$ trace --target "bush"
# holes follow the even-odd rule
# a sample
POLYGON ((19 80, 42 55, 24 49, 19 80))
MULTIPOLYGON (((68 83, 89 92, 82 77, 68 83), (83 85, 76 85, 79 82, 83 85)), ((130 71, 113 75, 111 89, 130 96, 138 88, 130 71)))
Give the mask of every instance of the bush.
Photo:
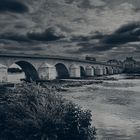
POLYGON ((4 94, 0 94, 0 140, 94 140, 95 138, 96 132, 94 127, 91 127, 91 114, 89 110, 83 110, 79 107, 71 102, 65 100, 57 93, 53 92, 53 94, 49 88, 43 88, 38 85, 32 84, 21 85, 17 87, 13 90, 7 90, 4 94))

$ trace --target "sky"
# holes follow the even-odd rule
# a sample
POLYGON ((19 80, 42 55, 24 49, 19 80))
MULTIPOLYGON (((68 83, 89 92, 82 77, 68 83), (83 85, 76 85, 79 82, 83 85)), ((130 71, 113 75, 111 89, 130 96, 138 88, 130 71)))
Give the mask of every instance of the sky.
POLYGON ((101 61, 105 61, 109 59, 117 59, 122 60, 126 57, 132 56, 136 59, 140 61, 140 0, 21 0, 0 0, 0 53, 34 54, 47 55, 58 55, 72 57, 78 57, 82 58, 88 55, 94 57, 101 61))

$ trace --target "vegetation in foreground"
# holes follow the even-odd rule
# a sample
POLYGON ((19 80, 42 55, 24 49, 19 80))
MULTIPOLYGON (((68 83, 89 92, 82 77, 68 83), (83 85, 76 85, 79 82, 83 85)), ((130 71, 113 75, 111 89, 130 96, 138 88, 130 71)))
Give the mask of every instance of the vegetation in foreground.
POLYGON ((24 84, 17 87, 13 90, 9 90, 7 89, 3 91, 1 89, 0 100, 0 140, 95 140, 96 131, 94 127, 91 127, 91 114, 89 110, 83 110, 78 106, 64 99, 57 93, 51 91, 48 87, 42 88, 41 86, 34 84, 24 84))

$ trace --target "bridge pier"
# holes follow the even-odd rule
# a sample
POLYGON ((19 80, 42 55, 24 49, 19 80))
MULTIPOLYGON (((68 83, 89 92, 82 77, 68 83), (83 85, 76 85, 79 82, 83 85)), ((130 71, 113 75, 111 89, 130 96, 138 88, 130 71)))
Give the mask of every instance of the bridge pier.
POLYGON ((122 73, 123 73, 123 69, 119 69, 121 68, 117 69, 119 70, 119 74, 122 73))
POLYGON ((51 80, 56 79, 56 70, 54 66, 50 65, 45 63, 45 64, 41 66, 38 70, 38 72, 40 80, 51 80))
POLYGON ((70 78, 80 78, 81 76, 80 67, 75 65, 71 65, 69 70, 70 78))
POLYGON ((120 69, 116 68, 116 73, 119 74, 119 70, 120 69))
POLYGON ((0 64, 0 82, 7 82, 8 80, 8 68, 5 66, 0 64))
POLYGON ((95 70, 95 75, 98 76, 102 76, 103 74, 103 69, 100 67, 96 67, 95 70))
POLYGON ((117 68, 113 68, 113 74, 118 74, 117 68))
POLYGON ((95 76, 94 75, 94 68, 91 66, 87 66, 86 69, 86 76, 91 77, 95 76))
POLYGON ((113 74, 113 70, 112 67, 109 67, 108 70, 108 74, 111 75, 113 74))
POLYGON ((118 68, 118 74, 124 73, 122 72, 124 71, 120 68, 118 68))

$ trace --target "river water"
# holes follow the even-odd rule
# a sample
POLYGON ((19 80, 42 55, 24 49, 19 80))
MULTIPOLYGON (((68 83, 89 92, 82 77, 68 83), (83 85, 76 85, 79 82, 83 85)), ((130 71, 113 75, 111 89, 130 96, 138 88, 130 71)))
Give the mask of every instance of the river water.
POLYGON ((21 79, 25 79, 25 75, 22 71, 22 73, 8 73, 8 80, 7 78, 8 82, 14 83, 18 83, 22 82, 21 79))
POLYGON ((62 92, 65 98, 71 100, 82 107, 86 109, 90 109, 92 112, 92 117, 93 122, 92 123, 97 129, 97 139, 100 140, 140 140, 140 79, 121 79, 114 81, 104 81, 103 83, 99 84, 87 85, 80 87, 75 87, 69 88, 67 92, 62 92))

